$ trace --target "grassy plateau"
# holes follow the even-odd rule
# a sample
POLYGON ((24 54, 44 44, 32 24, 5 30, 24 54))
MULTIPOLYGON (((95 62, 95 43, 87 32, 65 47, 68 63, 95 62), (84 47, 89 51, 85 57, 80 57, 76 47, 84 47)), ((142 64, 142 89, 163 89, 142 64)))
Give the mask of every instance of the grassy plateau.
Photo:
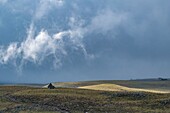
POLYGON ((0 113, 170 113, 170 80, 166 81, 100 81, 78 82, 56 83, 52 83, 57 87, 54 89, 48 89, 43 87, 23 86, 0 86, 0 113))

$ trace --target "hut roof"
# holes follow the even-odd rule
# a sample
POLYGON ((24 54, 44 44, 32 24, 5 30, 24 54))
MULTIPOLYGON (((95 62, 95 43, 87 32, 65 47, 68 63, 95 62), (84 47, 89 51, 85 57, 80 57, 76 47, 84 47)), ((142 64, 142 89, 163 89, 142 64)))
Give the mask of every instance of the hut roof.
POLYGON ((56 87, 51 83, 49 83, 47 87, 50 89, 54 89, 56 87))

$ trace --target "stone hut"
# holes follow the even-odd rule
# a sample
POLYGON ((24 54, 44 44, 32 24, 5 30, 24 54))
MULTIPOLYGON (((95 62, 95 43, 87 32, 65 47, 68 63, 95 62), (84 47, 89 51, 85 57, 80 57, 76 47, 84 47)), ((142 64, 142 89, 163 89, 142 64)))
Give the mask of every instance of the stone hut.
POLYGON ((48 88, 49 89, 55 89, 55 86, 51 83, 47 86, 48 88))

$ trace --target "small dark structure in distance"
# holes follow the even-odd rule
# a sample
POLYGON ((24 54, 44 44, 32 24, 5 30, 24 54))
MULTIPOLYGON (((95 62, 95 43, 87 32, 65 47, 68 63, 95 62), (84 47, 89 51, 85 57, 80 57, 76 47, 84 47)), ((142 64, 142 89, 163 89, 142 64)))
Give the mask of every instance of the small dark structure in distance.
POLYGON ((55 89, 55 88, 54 84, 53 86, 51 82, 48 86, 48 89, 55 89))
POLYGON ((164 78, 158 78, 158 80, 165 81, 169 80, 168 79, 164 78))

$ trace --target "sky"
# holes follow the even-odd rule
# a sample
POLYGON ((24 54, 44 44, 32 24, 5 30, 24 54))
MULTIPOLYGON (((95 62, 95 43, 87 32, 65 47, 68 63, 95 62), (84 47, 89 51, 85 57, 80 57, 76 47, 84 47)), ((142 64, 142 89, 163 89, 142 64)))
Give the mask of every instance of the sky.
POLYGON ((50 82, 73 81, 98 80, 116 80, 152 78, 163 77, 170 78, 170 13, 169 0, 21 0, 0 0, 0 82, 25 83, 45 83, 50 82))

